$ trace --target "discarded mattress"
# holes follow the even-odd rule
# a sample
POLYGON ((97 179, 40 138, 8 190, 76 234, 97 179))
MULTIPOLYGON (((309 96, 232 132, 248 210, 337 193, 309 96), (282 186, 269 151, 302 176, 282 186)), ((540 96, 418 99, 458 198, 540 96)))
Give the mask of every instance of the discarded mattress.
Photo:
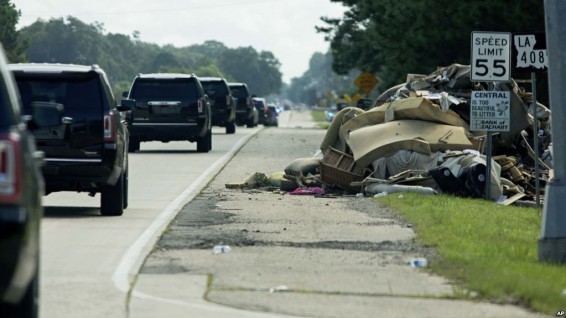
POLYGON ((409 170, 423 170, 427 171, 437 166, 439 161, 443 158, 444 152, 437 152, 430 154, 424 154, 412 151, 401 150, 391 156, 380 158, 372 162, 373 170, 372 177, 380 179, 386 179, 391 176, 409 170))
POLYGON ((415 151, 421 153, 429 155, 433 152, 451 150, 461 150, 473 148, 469 140, 463 127, 452 126, 419 120, 399 120, 371 126, 364 127, 354 131, 349 134, 348 144, 353 154, 354 159, 359 166, 366 167, 379 158, 390 156, 401 150, 415 151))
POLYGON ((360 114, 364 113, 364 110, 354 107, 346 107, 337 113, 328 129, 326 134, 321 144, 320 149, 324 152, 330 147, 334 148, 343 152, 347 152, 347 147, 346 143, 344 139, 339 138, 339 134, 340 128, 343 124, 349 121, 360 114))
POLYGON ((358 115, 346 122, 340 128, 340 138, 348 142, 350 132, 365 126, 376 125, 395 120, 410 119, 421 120, 444 124, 448 125, 464 127, 467 132, 470 125, 455 112, 451 110, 443 111, 440 106, 423 97, 410 97, 383 104, 380 106, 358 115))

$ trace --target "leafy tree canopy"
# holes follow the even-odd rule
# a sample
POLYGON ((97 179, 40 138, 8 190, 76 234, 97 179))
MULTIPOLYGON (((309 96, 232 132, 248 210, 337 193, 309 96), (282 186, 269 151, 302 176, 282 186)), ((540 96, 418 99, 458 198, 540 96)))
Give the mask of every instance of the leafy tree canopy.
POLYGON ((214 76, 223 77, 231 81, 245 82, 256 95, 266 95, 279 92, 282 85, 282 76, 279 62, 272 52, 258 52, 252 47, 228 48, 223 43, 215 41, 207 41, 202 44, 179 48, 172 45, 161 46, 140 41, 138 31, 134 31, 131 35, 105 33, 103 25, 99 23, 87 24, 74 17, 70 16, 65 18, 51 19, 47 21, 39 20, 21 30, 21 35, 29 40, 30 46, 25 52, 30 62, 44 62, 86 64, 98 64, 105 70, 114 88, 114 94, 121 94, 137 73, 172 72, 193 73, 199 76, 214 76))
POLYGON ((334 2, 340 2, 348 8, 341 19, 321 18, 325 25, 316 27, 330 43, 333 60, 333 70, 340 74, 345 74, 352 69, 366 70, 379 75, 383 89, 405 81, 407 73, 429 74, 438 66, 447 66, 455 63, 470 64, 471 32, 475 31, 510 32, 521 32, 544 31, 544 7, 543 0, 524 0, 520 1, 502 0, 486 0, 464 1, 442 0, 330 0, 334 2))
POLYGON ((27 46, 27 41, 23 40, 19 37, 19 32, 16 31, 16 26, 19 20, 21 14, 11 2, 10 0, 0 0, 0 42, 3 46, 8 59, 11 62, 18 62, 25 61, 25 50, 27 46))

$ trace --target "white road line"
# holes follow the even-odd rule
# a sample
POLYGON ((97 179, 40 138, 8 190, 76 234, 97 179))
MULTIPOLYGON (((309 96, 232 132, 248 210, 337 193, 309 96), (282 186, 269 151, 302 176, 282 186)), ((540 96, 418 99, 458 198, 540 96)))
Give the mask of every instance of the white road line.
POLYGON ((128 293, 130 289, 132 280, 130 279, 130 275, 135 276, 143 263, 143 261, 153 246, 164 229, 176 215, 179 210, 187 203, 191 201, 214 176, 247 141, 256 134, 259 130, 242 139, 237 143, 223 156, 217 160, 205 171, 180 195, 167 206, 152 223, 128 249, 122 257, 112 277, 115 287, 122 292, 128 293))

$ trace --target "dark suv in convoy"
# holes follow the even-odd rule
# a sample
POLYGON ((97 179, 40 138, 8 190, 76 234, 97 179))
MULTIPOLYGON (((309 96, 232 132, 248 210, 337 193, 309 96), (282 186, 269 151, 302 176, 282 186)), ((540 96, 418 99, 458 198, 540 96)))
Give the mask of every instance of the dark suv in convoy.
POLYGON ((209 98, 209 101, 212 113, 212 126, 226 127, 226 134, 231 134, 235 133, 236 126, 235 122, 236 110, 235 100, 232 95, 230 89, 226 80, 218 77, 198 77, 201 83, 205 92, 209 98))
POLYGON ((252 102, 258 113, 258 124, 261 124, 265 126, 268 116, 269 108, 268 110, 267 102, 265 98, 256 97, 252 97, 252 102))
POLYGON ((151 74, 140 74, 134 79, 129 92, 123 95, 135 103, 135 107, 127 116, 130 133, 130 151, 134 152, 140 149, 140 142, 147 141, 160 141, 164 142, 186 140, 197 143, 197 152, 209 152, 212 148, 211 111, 208 99, 199 80, 195 75, 170 73, 155 73, 151 74))
POLYGON ((252 97, 246 83, 229 83, 232 94, 236 99, 236 122, 239 126, 243 125, 247 125, 248 129, 257 126, 258 122, 258 113, 252 102, 252 97))
POLYGON ((101 194, 101 203, 100 214, 105 215, 121 215, 128 204, 128 132, 119 112, 129 110, 128 106, 118 106, 104 71, 96 65, 91 66, 66 64, 10 64, 9 68, 15 77, 21 97, 24 115, 34 116, 34 105, 53 105, 62 111, 62 119, 58 125, 44 128, 30 126, 36 140, 37 148, 45 153, 45 163, 41 168, 45 180, 46 194, 59 191, 88 192, 92 197, 97 193, 101 194))
MULTIPOLYGON (((42 163, 43 153, 36 150, 34 138, 21 117, 21 108, 16 85, 7 67, 3 49, 0 44, 0 317, 38 318, 39 302, 40 225, 43 214, 41 199, 44 193, 44 181, 39 168, 42 163)), ((43 110, 35 106, 35 113, 41 113, 43 118, 27 116, 28 122, 38 127, 57 125, 61 119, 59 109, 47 106, 43 110)))

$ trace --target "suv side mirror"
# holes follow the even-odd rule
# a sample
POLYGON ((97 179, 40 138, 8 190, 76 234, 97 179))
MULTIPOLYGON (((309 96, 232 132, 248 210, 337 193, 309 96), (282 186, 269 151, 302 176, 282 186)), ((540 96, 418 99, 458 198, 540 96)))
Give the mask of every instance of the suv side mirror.
POLYGON ((124 99, 121 101, 121 105, 120 105, 116 108, 121 112, 133 110, 135 108, 136 104, 135 100, 131 99, 124 99))

